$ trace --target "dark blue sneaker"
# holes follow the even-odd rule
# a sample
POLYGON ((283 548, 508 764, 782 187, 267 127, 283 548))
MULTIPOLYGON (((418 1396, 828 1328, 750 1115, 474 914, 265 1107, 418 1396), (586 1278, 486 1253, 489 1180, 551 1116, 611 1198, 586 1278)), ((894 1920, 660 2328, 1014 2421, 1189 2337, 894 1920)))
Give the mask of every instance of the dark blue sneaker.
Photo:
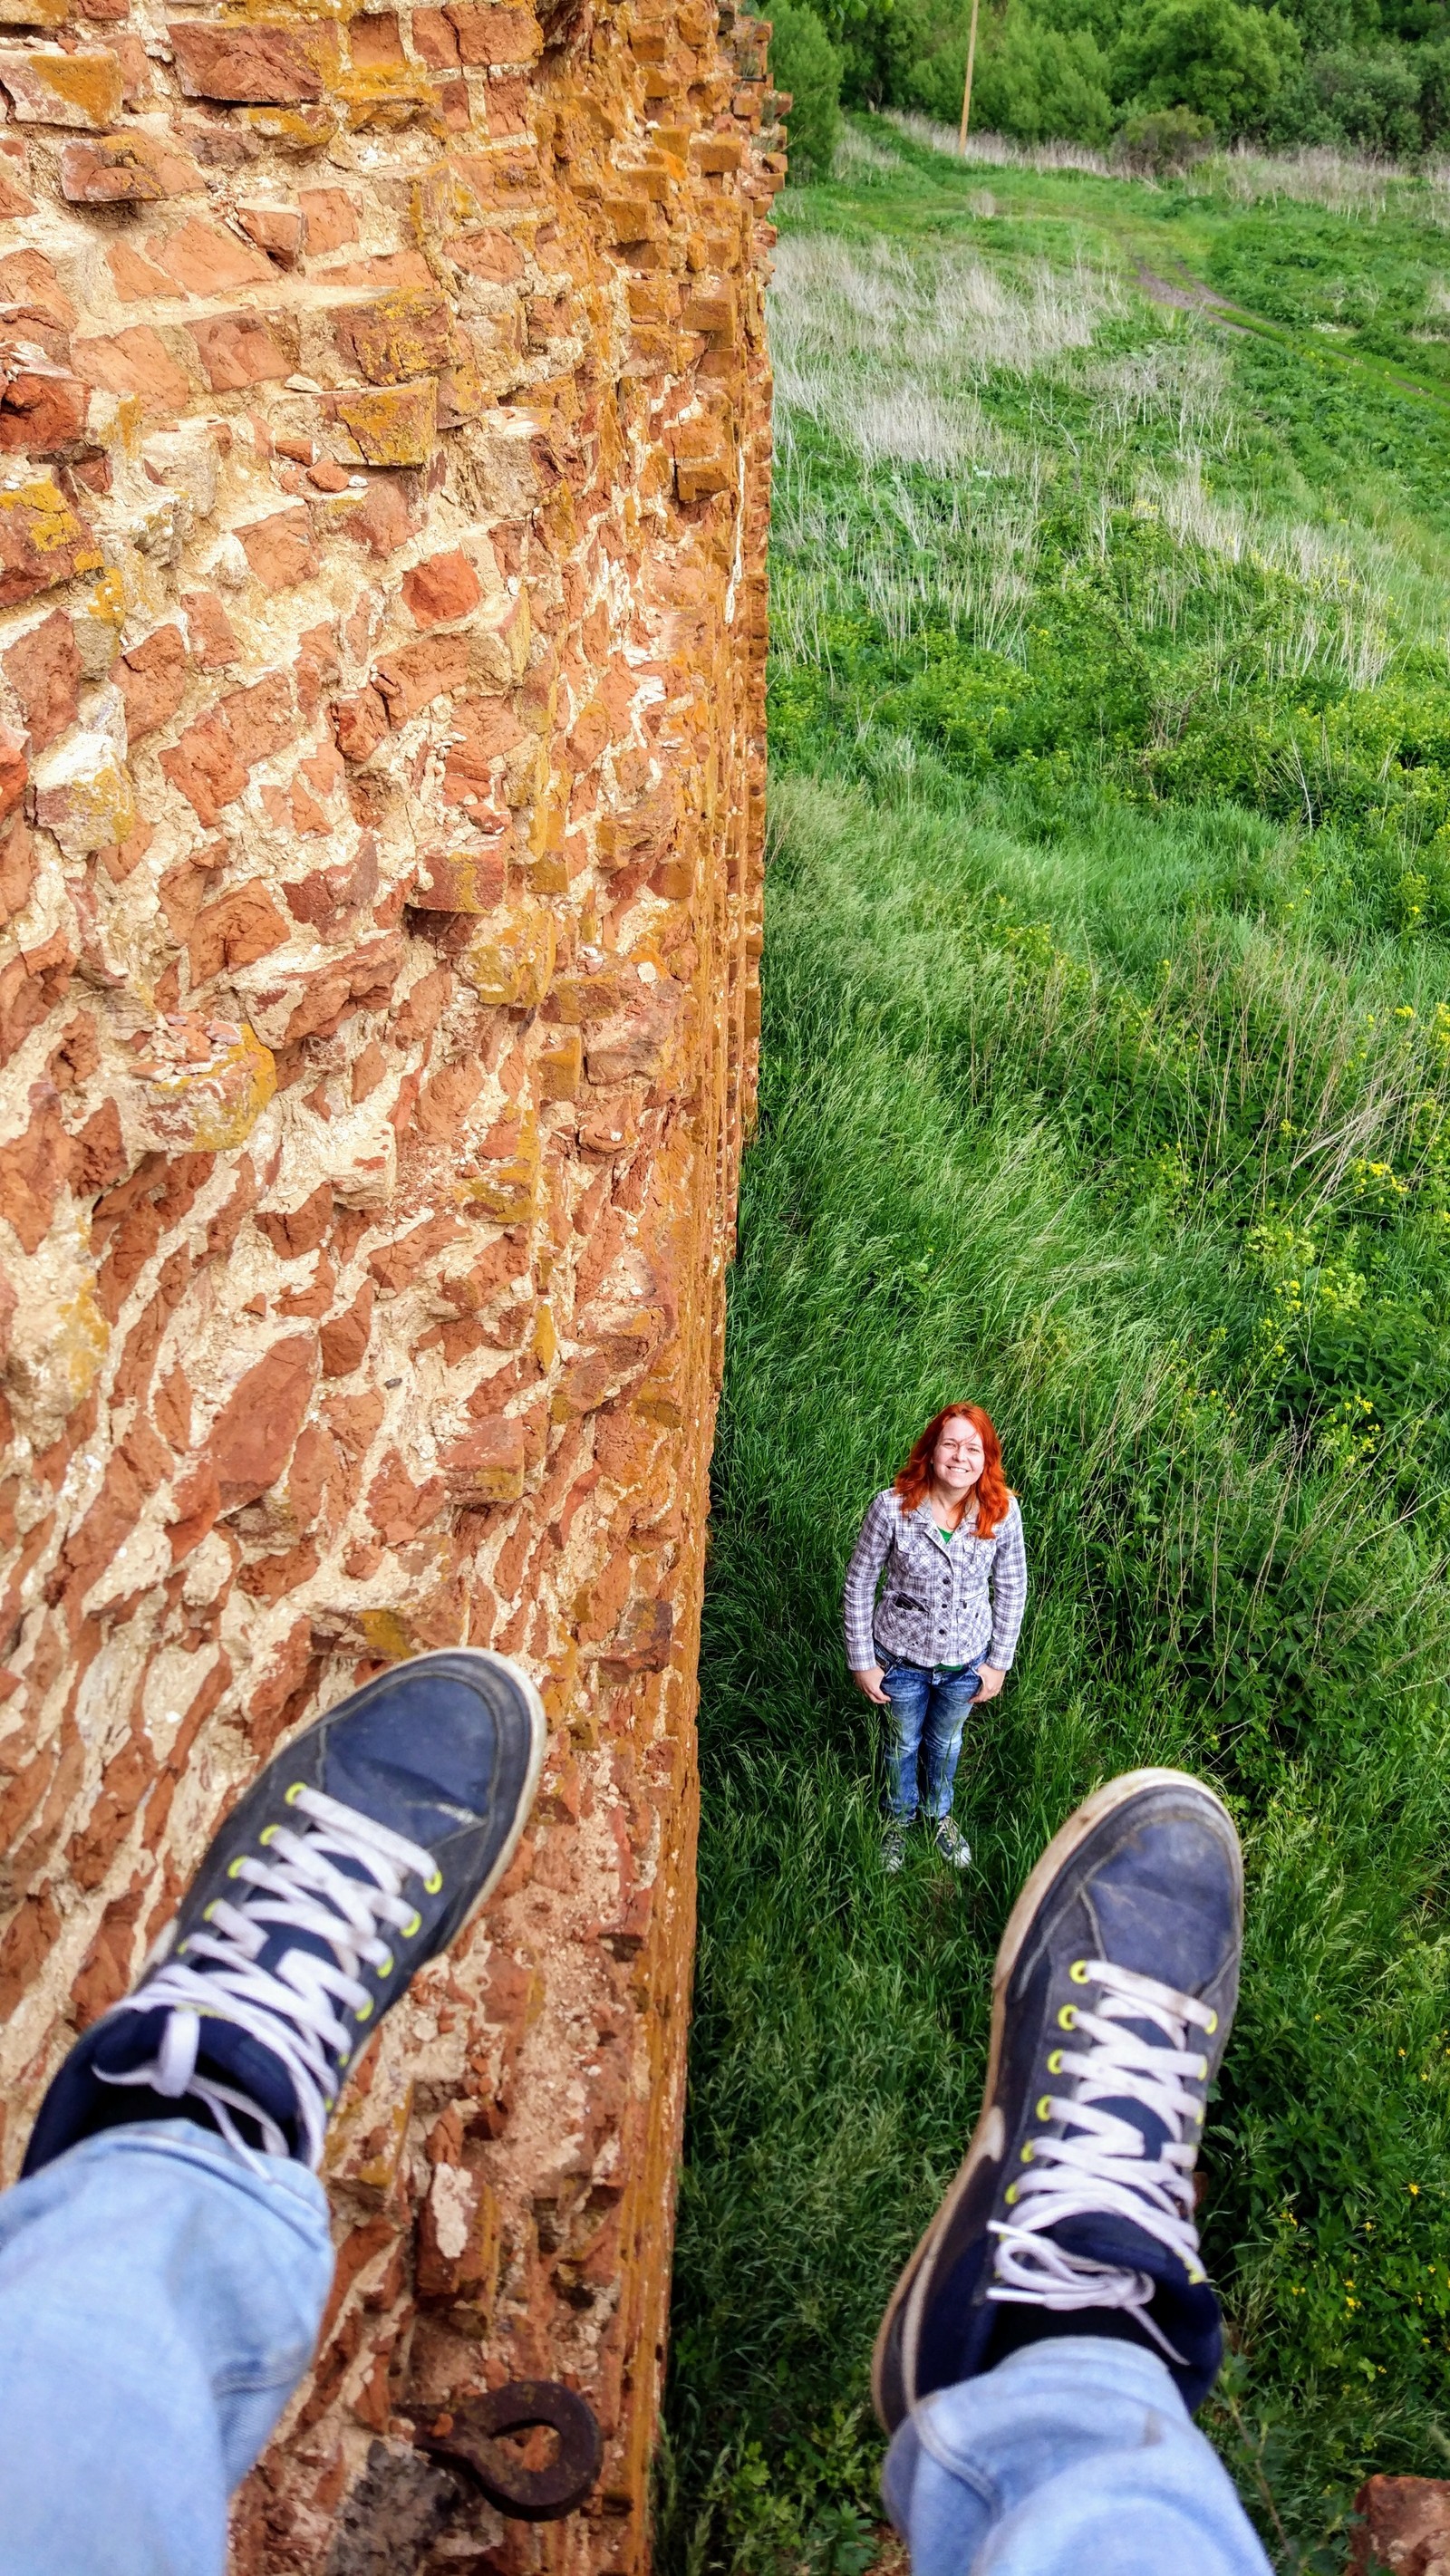
POLYGON ((877 2339, 873 2369, 875 2409, 888 2433, 930 2393, 982 2373, 1022 2343, 1053 2333, 1126 2336, 1159 2351, 1190 2408, 1208 2393, 1222 2356, 1219 2311, 1199 2256, 1192 2181, 1209 2087, 1221 2062, 1236 2004, 1242 1932, 1242 1867, 1235 1827, 1218 1798, 1199 1782, 1170 1770, 1141 1770, 1111 1782, 1088 1799, 1048 1845, 1012 1911, 996 1961, 989 2062, 983 2108, 964 2163, 897 2285, 877 2339))
POLYGON ((534 1799, 546 1741, 546 1719, 536 1688, 513 1663, 489 1651, 460 1648, 422 1655, 385 1673, 339 1703, 275 1757, 223 1824, 134 1993, 99 2020, 72 2049, 45 2096, 23 2165, 29 2175, 96 2130, 138 2119, 185 2116, 217 2130, 233 2143, 317 2165, 339 2087, 354 2059, 420 1967, 452 1943, 506 1871, 534 1799))

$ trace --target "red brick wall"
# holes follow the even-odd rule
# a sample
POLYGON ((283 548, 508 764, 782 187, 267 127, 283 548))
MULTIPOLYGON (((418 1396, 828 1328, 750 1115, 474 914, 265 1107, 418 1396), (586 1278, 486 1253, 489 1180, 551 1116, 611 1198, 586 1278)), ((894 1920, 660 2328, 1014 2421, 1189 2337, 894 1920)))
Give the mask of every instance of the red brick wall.
POLYGON ((760 314, 776 143, 759 26, 691 0, 165 12, 136 0, 14 0, 0 42, 0 1082, 0 1327, 7 1458, 0 1504, 0 2065, 5 2173, 70 2036, 124 1990, 221 1811, 288 1730, 394 1656, 464 1638, 516 1652, 540 1678, 555 1730, 539 1810, 500 1903, 384 2030, 333 2142, 339 2280, 315 2375, 238 2507, 238 2565, 248 2570, 636 2567, 662 2357, 692 1938, 695 1663, 708 1467, 740 1135, 750 1113, 759 919, 769 382, 760 314), (597 2500, 566 2525, 505 2529, 408 2450, 405 2411, 531 2373, 562 2377, 591 2396, 609 2441, 597 2500))

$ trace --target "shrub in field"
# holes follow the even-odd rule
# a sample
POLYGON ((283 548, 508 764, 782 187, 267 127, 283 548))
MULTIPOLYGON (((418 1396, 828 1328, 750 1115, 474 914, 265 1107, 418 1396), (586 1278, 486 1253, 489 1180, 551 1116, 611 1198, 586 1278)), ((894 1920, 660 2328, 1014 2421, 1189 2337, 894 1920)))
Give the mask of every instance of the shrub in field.
POLYGON ((819 18, 803 0, 779 0, 772 12, 772 35, 769 59, 772 81, 792 98, 787 124, 791 175, 798 183, 829 175, 841 127, 839 103, 843 65, 819 18))
POLYGON ((910 20, 898 15, 893 26, 892 41, 881 95, 902 106, 938 121, 954 135, 958 132, 964 86, 968 36, 966 15, 952 6, 941 10, 921 8, 910 20))
POLYGON ((1114 139, 1115 156, 1130 168, 1160 175, 1170 172, 1183 172, 1212 149, 1216 137, 1212 120, 1179 106, 1142 112, 1124 119, 1114 139))
POLYGON ((976 112, 983 126, 1031 142, 1053 136, 1097 146, 1106 141, 1114 121, 1105 60, 1089 29, 1063 30, 1041 24, 1020 8, 1008 12, 998 27, 988 20, 988 41, 983 45, 975 90, 976 112))
POLYGON ((1297 29, 1275 8, 1242 7, 1237 0, 1145 0, 1125 24, 1110 59, 1115 95, 1144 109, 1182 107, 1208 119, 1224 137, 1262 126, 1271 113, 1286 78, 1298 65, 1302 49, 1297 29))
POLYGON ((1313 55, 1283 86, 1263 125, 1270 141, 1338 143, 1363 152, 1391 157, 1418 154, 1426 135, 1421 105, 1428 67, 1422 60, 1422 49, 1383 45, 1366 49, 1345 47, 1313 55))

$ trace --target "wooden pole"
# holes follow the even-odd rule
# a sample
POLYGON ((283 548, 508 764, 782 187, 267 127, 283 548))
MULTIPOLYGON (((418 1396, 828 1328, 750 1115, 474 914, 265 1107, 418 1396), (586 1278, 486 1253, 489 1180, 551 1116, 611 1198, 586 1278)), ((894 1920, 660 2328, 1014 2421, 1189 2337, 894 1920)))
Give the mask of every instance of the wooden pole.
POLYGON ((968 133, 974 69, 974 62, 977 33, 979 0, 972 0, 969 40, 959 141, 959 156, 964 156, 968 133))

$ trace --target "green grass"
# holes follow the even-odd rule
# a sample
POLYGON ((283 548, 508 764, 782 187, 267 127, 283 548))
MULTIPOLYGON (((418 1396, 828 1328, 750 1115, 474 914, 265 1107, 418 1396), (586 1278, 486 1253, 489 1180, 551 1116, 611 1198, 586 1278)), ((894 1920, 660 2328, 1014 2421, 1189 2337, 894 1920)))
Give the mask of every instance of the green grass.
POLYGON ((1232 2360, 1204 2417, 1280 2567, 1339 2569, 1353 2490, 1372 2469, 1439 2474, 1450 2451, 1450 2005, 1446 1904, 1450 1635, 1450 590, 1440 522, 1450 488, 1450 415, 1366 373, 1337 414, 1324 389, 1345 380, 1297 351, 1340 270, 1404 316, 1427 310, 1444 240, 1428 191, 1355 218, 1028 170, 985 180, 874 130, 885 166, 783 202, 768 923, 760 1131, 746 1164, 720 1437, 703 1671, 701 1935, 660 2536, 672 2568, 852 2576, 870 2561, 879 2449, 865 2400, 870 2343, 889 2285, 959 2156, 981 2086, 992 1950, 1039 1845, 1097 1779, 1151 1761, 1212 1776, 1240 1822, 1250 1885, 1243 2005, 1206 2139, 1206 2241, 1229 2321, 1232 2360), (962 1884, 921 1846, 894 1883, 877 1864, 880 1741, 841 1667, 838 1588, 860 1514, 931 1410, 962 1393, 992 1410, 1025 1514, 1035 1585, 1017 1669, 964 1755, 957 1807, 977 1864, 962 1884), (1143 301, 1131 280, 1172 224, 1194 273, 1223 281, 1263 235, 1260 304, 1291 336, 1273 343, 1143 301))

